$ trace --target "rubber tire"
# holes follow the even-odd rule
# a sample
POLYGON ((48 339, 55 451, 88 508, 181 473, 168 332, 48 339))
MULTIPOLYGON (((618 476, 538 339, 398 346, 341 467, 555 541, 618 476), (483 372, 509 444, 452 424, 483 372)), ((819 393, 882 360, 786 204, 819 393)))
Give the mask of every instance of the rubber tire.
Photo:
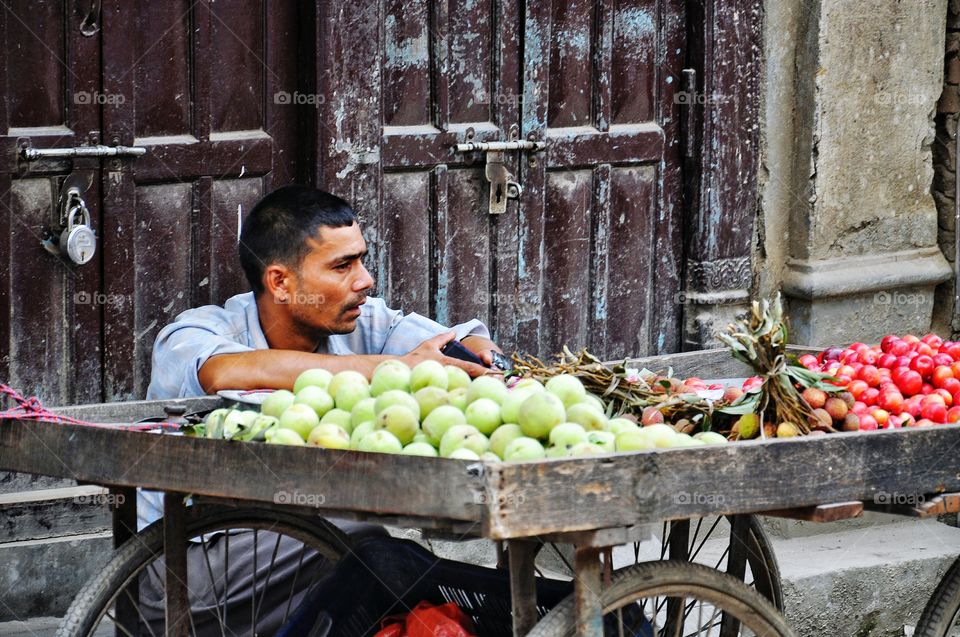
MULTIPOLYGON (((74 599, 55 633, 55 637, 91 637, 115 595, 125 589, 147 564, 163 554, 163 520, 161 519, 148 526, 117 549, 103 569, 89 580, 74 599)), ((329 556, 334 562, 349 550, 351 542, 349 537, 333 525, 319 517, 312 519, 279 511, 253 508, 229 508, 202 513, 187 521, 186 527, 187 537, 195 537, 202 534, 227 529, 254 529, 267 530, 290 536, 329 556)))
POLYGON ((960 556, 946 572, 928 601, 921 615, 914 633, 914 637, 948 637, 949 631, 953 628, 960 613, 960 556))
MULTIPOLYGON (((605 614, 640 597, 668 593, 695 595, 700 599, 712 602, 718 608, 737 608, 746 614, 737 616, 760 637, 797 637, 783 615, 765 598, 737 578, 700 564, 667 560, 646 562, 619 569, 613 573, 611 582, 600 595, 605 614)), ((574 594, 565 599, 540 620, 526 637, 573 637, 575 633, 574 594)))
MULTIPOLYGON (((753 515, 748 515, 749 538, 747 548, 747 558, 754 580, 754 586, 758 592, 769 600, 780 611, 784 609, 782 582, 778 564, 768 536, 759 518, 753 515), (757 575, 762 572, 767 573, 763 578, 757 575)), ((732 523, 731 516, 725 516, 728 521, 732 523)), ((669 538, 669 526, 665 536, 669 538)))

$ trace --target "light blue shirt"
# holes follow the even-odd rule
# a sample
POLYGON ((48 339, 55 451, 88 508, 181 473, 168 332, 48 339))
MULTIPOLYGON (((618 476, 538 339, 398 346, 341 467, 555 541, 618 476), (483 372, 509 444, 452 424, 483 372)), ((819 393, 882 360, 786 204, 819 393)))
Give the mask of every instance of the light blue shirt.
MULTIPOLYGON (((159 332, 153 348, 151 381, 147 393, 147 399, 153 400, 206 395, 198 379, 198 371, 210 356, 270 349, 260 325, 259 315, 253 291, 231 297, 222 307, 211 305, 185 311, 159 332)), ((443 332, 455 331, 457 340, 472 335, 489 338, 489 332, 482 322, 475 319, 449 328, 421 315, 388 308, 382 299, 368 297, 357 320, 356 329, 348 334, 327 336, 317 348, 315 353, 341 355, 404 355, 416 348, 422 342, 443 332)), ((138 500, 138 525, 141 529, 162 516, 162 492, 139 491, 138 500)))

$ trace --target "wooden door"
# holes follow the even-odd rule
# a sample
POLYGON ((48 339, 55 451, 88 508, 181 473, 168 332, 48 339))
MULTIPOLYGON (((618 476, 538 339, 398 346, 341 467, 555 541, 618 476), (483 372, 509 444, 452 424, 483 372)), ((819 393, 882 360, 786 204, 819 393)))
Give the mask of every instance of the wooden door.
POLYGON ((678 0, 519 3, 515 0, 383 0, 319 9, 318 84, 328 97, 318 128, 317 182, 353 201, 360 213, 371 250, 371 270, 377 273, 378 291, 394 306, 424 314, 448 324, 476 317, 486 321, 504 348, 549 356, 563 345, 588 346, 600 356, 622 356, 676 350, 681 307, 676 304, 682 246, 680 235, 682 208, 673 97, 683 56, 684 18, 678 0), (510 169, 523 181, 524 193, 501 215, 488 215, 483 153, 459 154, 453 148, 457 142, 507 140, 518 137, 547 141, 548 151, 537 155, 508 154, 510 169))
POLYGON ((242 215, 268 190, 291 181, 296 177, 297 111, 304 105, 297 98, 297 3, 235 0, 165 2, 104 0, 104 90, 124 98, 103 108, 104 134, 109 143, 145 147, 148 153, 132 164, 108 162, 103 173, 104 207, 104 284, 106 295, 129 300, 125 307, 107 306, 104 318, 104 387, 107 400, 142 398, 149 382, 152 346, 158 331, 185 309, 212 303, 221 304, 231 295, 248 290, 237 257, 238 226, 242 215))
POLYGON ((315 118, 316 102, 304 98, 299 88, 301 28, 299 3, 243 2, 239 0, 163 2, 112 0, 91 3, 21 0, 0 7, 0 64, 0 142, 5 152, 0 168, 0 233, 7 242, 0 252, 0 307, 11 309, 0 323, 0 379, 51 404, 143 398, 149 379, 152 344, 159 329, 188 307, 223 301, 246 288, 236 254, 239 219, 266 190, 309 176, 302 165, 297 123, 315 118), (96 261, 76 267, 45 251, 40 242, 45 228, 54 224, 54 206, 65 178, 89 180, 91 188, 84 194, 98 238, 96 261), (22 143, 36 148, 123 144, 147 149, 140 158, 21 161, 16 150, 22 143))
POLYGON ((75 3, 62 0, 13 0, 0 6, 0 147, 3 151, 0 169, 0 308, 5 314, 0 320, 0 378, 27 395, 38 395, 50 404, 97 401, 101 396, 102 308, 106 301, 101 288, 100 254, 93 262, 78 267, 49 253, 42 245, 46 231, 57 224, 56 203, 64 180, 72 176, 92 185, 84 195, 95 228, 102 224, 98 159, 23 161, 18 150, 23 144, 36 148, 66 148, 100 143, 100 103, 104 97, 100 83, 100 33, 87 36, 80 33, 85 15, 75 10, 75 3))

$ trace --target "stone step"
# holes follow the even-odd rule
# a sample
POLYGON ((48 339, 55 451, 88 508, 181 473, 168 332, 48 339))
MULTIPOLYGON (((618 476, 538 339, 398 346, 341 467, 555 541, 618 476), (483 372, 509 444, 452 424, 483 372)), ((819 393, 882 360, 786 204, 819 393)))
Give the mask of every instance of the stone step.
POLYGON ((784 586, 786 613, 799 634, 808 637, 820 637, 826 635, 847 635, 855 637, 890 637, 911 634, 922 610, 946 569, 960 554, 960 529, 931 520, 907 520, 873 527, 847 528, 836 532, 774 540, 774 548, 779 564, 784 586))

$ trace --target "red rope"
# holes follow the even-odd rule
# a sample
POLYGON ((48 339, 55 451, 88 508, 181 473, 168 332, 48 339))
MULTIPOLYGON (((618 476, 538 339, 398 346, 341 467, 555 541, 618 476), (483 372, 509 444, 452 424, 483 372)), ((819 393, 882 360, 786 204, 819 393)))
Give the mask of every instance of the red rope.
POLYGON ((16 402, 17 406, 0 412, 0 419, 23 420, 30 420, 53 423, 138 431, 161 429, 180 429, 180 424, 164 422, 159 423, 117 424, 94 423, 55 413, 45 408, 36 396, 26 398, 18 392, 5 384, 0 383, 0 393, 10 397, 16 402))

